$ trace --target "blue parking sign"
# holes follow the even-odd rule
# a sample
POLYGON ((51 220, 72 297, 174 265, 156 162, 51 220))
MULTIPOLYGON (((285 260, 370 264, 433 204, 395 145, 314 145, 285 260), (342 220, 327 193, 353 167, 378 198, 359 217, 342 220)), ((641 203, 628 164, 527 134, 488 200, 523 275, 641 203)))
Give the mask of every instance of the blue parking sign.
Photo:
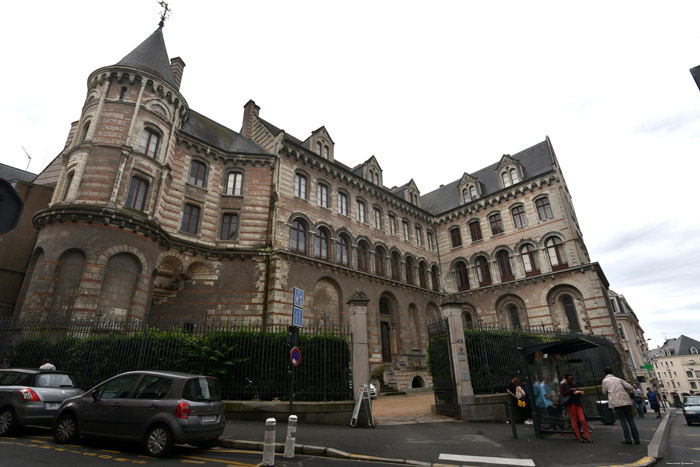
POLYGON ((304 304, 304 291, 295 287, 294 290, 294 306, 296 307, 303 308, 304 304))
POLYGON ((303 309, 296 306, 294 306, 293 309, 293 318, 292 325, 299 328, 303 327, 303 309))

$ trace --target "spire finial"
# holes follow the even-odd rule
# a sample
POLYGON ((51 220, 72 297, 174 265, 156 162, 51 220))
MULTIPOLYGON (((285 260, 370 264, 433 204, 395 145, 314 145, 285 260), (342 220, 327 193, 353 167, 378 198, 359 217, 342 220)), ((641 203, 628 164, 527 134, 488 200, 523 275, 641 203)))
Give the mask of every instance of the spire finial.
POLYGON ((164 26, 164 22, 168 19, 171 13, 171 11, 168 6, 168 4, 164 1, 158 1, 159 5, 163 8, 163 10, 160 17, 159 27, 161 28, 164 26))

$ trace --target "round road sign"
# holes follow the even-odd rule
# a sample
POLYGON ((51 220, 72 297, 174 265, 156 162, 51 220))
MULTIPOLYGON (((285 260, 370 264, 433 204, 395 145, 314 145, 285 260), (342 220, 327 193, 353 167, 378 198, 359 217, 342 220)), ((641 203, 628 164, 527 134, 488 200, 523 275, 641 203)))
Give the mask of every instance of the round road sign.
POLYGON ((300 350, 298 347, 293 347, 290 352, 290 356, 291 364, 295 367, 299 365, 301 359, 301 355, 300 350))

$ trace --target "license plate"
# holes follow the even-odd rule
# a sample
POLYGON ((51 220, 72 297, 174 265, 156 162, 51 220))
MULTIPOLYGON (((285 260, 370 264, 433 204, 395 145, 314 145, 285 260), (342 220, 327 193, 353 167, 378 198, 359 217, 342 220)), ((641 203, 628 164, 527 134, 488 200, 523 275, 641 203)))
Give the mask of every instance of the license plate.
POLYGON ((201 423, 212 423, 217 421, 218 417, 218 415, 203 415, 205 416, 201 416, 200 421, 201 419, 201 423))
POLYGON ((49 410, 53 410, 58 409, 58 408, 60 405, 60 403, 56 402, 52 402, 54 403, 45 403, 45 408, 49 410))

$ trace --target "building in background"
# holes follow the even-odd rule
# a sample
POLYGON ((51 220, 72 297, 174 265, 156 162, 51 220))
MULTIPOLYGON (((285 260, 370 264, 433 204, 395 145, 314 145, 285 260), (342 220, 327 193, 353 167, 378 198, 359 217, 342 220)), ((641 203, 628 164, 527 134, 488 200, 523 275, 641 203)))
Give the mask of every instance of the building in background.
POLYGON ((700 391, 700 342, 681 334, 681 337, 668 339, 662 346, 648 352, 655 378, 650 382, 656 386, 659 393, 668 404, 680 405, 686 396, 696 394, 700 391))
POLYGON ((622 341, 624 348, 625 362, 628 368, 629 372, 640 385, 645 383, 648 377, 647 371, 643 366, 647 363, 648 339, 644 339, 644 332, 636 315, 623 295, 619 294, 612 290, 608 290, 608 296, 610 303, 618 329, 618 333, 622 341))
MULTIPOLYGON (((386 382, 402 389, 429 384, 426 356, 428 323, 440 317, 439 305, 448 292, 463 301, 464 326, 548 327, 606 336, 623 352, 605 277, 599 264, 590 261, 564 176, 549 137, 520 152, 496 157, 492 165, 462 175, 425 195, 413 179, 398 187, 386 187, 379 158, 372 156, 353 166, 340 162, 329 130, 321 126, 304 139, 289 134, 261 117, 260 107, 251 100, 244 107, 240 133, 193 110, 179 90, 185 66, 183 59, 168 57, 161 27, 114 65, 99 68, 88 77, 87 96, 60 155, 34 181, 55 188, 50 203, 33 217, 38 236, 15 310, 16 316, 46 318, 145 319, 168 316, 195 324, 200 320, 290 321, 294 287, 306 291, 305 324, 350 323, 347 300, 358 289, 368 295, 370 366, 384 367, 386 382)), ((458 167, 445 167, 445 176, 453 178, 458 167)), ((224 93, 231 82, 216 82, 224 93)))

